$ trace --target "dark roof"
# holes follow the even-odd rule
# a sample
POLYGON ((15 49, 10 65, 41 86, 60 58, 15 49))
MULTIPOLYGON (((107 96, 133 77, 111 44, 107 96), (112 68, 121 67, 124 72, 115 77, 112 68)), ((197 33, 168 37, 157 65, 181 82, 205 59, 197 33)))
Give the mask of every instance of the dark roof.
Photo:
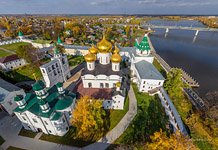
POLYGON ((89 71, 87 68, 87 63, 86 65, 83 71, 82 70, 82 75, 91 74, 95 76, 98 75, 102 74, 108 76, 113 75, 117 75, 121 76, 122 75, 122 71, 113 71, 112 68, 112 63, 105 65, 101 64, 97 61, 96 60, 95 69, 93 71, 89 71))
POLYGON ((17 91, 21 90, 22 89, 18 87, 13 84, 10 83, 0 78, 0 88, 2 88, 10 92, 17 91))
POLYGON ((21 59, 15 54, 1 58, 0 59, 0 63, 4 63, 12 61, 19 59, 21 59))

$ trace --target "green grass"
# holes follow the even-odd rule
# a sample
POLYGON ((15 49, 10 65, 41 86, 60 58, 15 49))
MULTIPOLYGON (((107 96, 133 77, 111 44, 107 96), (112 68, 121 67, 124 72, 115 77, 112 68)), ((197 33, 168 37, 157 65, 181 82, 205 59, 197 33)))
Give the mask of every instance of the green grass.
POLYGON ((41 79, 42 77, 40 69, 37 67, 33 67, 29 65, 27 65, 22 67, 21 67, 12 71, 7 72, 7 74, 4 74, 7 76, 11 78, 17 82, 25 81, 34 80, 35 80, 34 75, 34 73, 37 79, 41 79))
POLYGON ((30 43, 22 42, 18 42, 20 43, 16 43, 4 45, 0 46, 2 48, 6 48, 4 49, 10 50, 16 52, 16 49, 17 51, 19 47, 24 45, 28 45, 30 43))
POLYGON ((87 141, 83 141, 75 138, 76 136, 76 129, 74 127, 70 127, 69 131, 63 136, 62 137, 60 136, 49 135, 43 134, 40 138, 40 140, 43 140, 55 143, 67 145, 79 147, 83 147, 88 145, 92 143, 93 142, 87 141))
POLYGON ((127 97, 125 101, 124 108, 123 110, 110 110, 110 126, 109 130, 111 130, 117 125, 127 112, 129 109, 129 97, 127 97))
POLYGON ((3 57, 5 57, 13 54, 14 53, 10 53, 0 49, 0 58, 3 57))
POLYGON ((35 132, 33 132, 29 130, 27 130, 23 128, 22 128, 19 133, 18 135, 22 136, 31 137, 29 138, 33 138, 38 134, 35 132))
POLYGON ((0 135, 0 145, 2 145, 5 141, 0 135))
POLYGON ((168 117, 167 117, 159 99, 157 96, 150 96, 147 94, 138 92, 137 86, 134 84, 132 85, 134 90, 138 105, 138 107, 137 105, 138 111, 136 116, 132 122, 126 130, 115 142, 115 144, 126 144, 135 146, 140 147, 144 144, 150 140, 150 136, 154 134, 154 132, 159 131, 161 127, 161 129, 168 132, 167 128, 166 128, 168 124, 168 117))
POLYGON ((9 150, 25 150, 20 148, 19 148, 11 146, 10 146, 6 149, 9 150))
POLYGON ((167 73, 166 72, 160 64, 156 59, 155 57, 153 63, 153 64, 156 68, 163 76, 165 79, 167 77, 167 73))
POLYGON ((68 57, 68 61, 70 66, 75 66, 84 62, 84 57, 82 56, 73 56, 69 55, 68 57))

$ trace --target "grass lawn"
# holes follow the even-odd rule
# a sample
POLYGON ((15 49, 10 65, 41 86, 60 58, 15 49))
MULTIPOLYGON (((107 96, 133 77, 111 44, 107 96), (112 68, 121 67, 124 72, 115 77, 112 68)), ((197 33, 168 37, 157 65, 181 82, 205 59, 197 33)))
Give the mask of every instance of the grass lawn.
POLYGON ((11 146, 10 146, 6 149, 9 150, 25 150, 20 148, 19 148, 11 146))
POLYGON ((29 130, 27 130, 23 128, 22 128, 19 133, 18 135, 22 136, 31 137, 29 138, 33 138, 38 134, 35 132, 33 132, 29 130))
POLYGON ((138 105, 138 111, 136 116, 132 122, 123 134, 116 140, 114 144, 123 144, 134 145, 138 147, 138 148, 143 144, 144 144, 150 140, 150 136, 154 134, 154 132, 159 131, 161 127, 163 131, 168 131, 167 129, 168 121, 168 117, 167 117, 159 99, 157 96, 150 96, 147 94, 138 92, 137 86, 134 84, 132 84, 135 93, 138 105))
POLYGON ((5 57, 13 54, 14 53, 10 53, 0 49, 0 58, 3 57, 5 57))
POLYGON ((43 140, 56 143, 61 144, 73 146, 79 147, 83 147, 88 145, 92 143, 92 142, 83 141, 78 139, 75 139, 76 135, 76 131, 74 130, 77 130, 73 127, 70 127, 70 129, 65 135, 61 137, 59 136, 49 135, 43 134, 40 138, 40 140, 43 140))
POLYGON ((2 145, 5 141, 0 135, 0 145, 2 145))
POLYGON ((75 56, 69 55, 68 57, 68 61, 70 66, 75 66, 84 62, 84 57, 82 56, 75 56))
POLYGON ((129 109, 129 98, 128 95, 125 101, 124 108, 123 110, 110 110, 110 126, 109 130, 111 130, 117 125, 127 112, 129 109))
POLYGON ((34 75, 34 73, 37 79, 41 79, 42 77, 40 69, 37 67, 31 67, 30 65, 26 65, 26 66, 21 67, 12 71, 7 72, 7 74, 4 74, 7 76, 13 79, 17 82, 32 80, 35 80, 34 75))
POLYGON ((166 72, 160 64, 156 59, 155 57, 153 63, 153 64, 156 68, 163 76, 165 79, 167 77, 167 73, 166 72))
POLYGON ((23 42, 18 42, 20 43, 16 43, 4 45, 0 46, 2 48, 6 48, 4 49, 10 50, 16 52, 17 49, 18 51, 19 46, 26 45, 30 44, 29 43, 23 42))

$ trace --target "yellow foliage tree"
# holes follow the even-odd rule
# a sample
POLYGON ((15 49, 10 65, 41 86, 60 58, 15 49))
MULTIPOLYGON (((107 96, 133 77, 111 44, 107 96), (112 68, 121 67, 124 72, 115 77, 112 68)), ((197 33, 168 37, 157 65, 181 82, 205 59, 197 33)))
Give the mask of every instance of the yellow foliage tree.
POLYGON ((73 112, 72 125, 76 127, 77 129, 77 137, 82 139, 85 140, 95 140, 102 136, 104 132, 104 118, 106 115, 105 111, 102 107, 102 101, 100 100, 95 99, 91 98, 88 96, 84 96, 79 99, 73 112))
POLYGON ((153 136, 151 136, 152 143, 148 144, 146 148, 146 149, 153 150, 198 150, 193 143, 192 140, 187 137, 183 136, 180 132, 176 132, 176 133, 170 135, 170 137, 167 137, 165 132, 161 132, 163 131, 161 129, 160 132, 155 132, 153 136))

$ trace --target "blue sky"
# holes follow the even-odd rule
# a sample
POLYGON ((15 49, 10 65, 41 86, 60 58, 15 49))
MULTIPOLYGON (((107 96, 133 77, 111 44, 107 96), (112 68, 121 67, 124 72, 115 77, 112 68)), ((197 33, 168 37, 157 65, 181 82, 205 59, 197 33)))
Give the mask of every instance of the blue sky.
POLYGON ((66 14, 64 13, 71 14, 218 14, 218 0, 0 0, 0 14, 18 14, 16 13, 22 14, 26 13, 37 14, 66 14))

